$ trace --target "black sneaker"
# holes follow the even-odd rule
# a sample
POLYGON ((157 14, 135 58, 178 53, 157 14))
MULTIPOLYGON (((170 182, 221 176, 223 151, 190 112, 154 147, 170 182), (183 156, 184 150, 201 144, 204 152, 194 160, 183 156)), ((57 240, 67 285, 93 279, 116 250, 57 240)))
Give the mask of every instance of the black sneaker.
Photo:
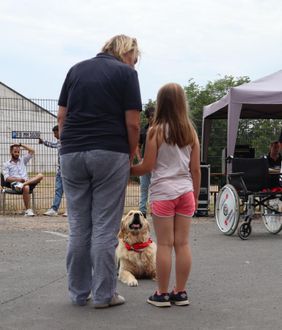
POLYGON ((151 296, 147 299, 147 301, 148 303, 158 307, 170 307, 171 305, 171 303, 169 299, 169 293, 163 293, 159 294, 156 292, 151 296))
POLYGON ((188 299, 187 292, 185 291, 180 291, 177 293, 176 294, 173 290, 169 295, 170 302, 178 306, 186 306, 190 304, 189 300, 188 299))

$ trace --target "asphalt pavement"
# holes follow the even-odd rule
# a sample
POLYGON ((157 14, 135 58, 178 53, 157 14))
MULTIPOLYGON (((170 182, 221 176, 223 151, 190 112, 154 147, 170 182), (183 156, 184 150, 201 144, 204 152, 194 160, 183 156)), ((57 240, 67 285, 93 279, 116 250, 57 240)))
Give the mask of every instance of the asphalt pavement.
MULTIPOLYGON (((18 225, 12 226, 3 226, 10 221, 16 224, 23 219, 0 216, 0 330, 36 330, 93 329, 97 330, 124 329, 169 329, 173 330, 192 329, 213 329, 217 330, 236 329, 277 330, 282 328, 282 316, 281 312, 282 292, 281 286, 282 270, 281 256, 282 248, 282 234, 274 235, 267 232, 261 220, 254 221, 252 233, 248 240, 243 241, 236 235, 229 237, 224 235, 217 229, 214 218, 195 218, 192 225, 191 240, 193 264, 188 287, 188 294, 192 305, 184 307, 157 308, 146 303, 146 299, 155 289, 156 283, 151 280, 139 280, 139 287, 129 287, 121 283, 118 284, 118 290, 126 299, 125 305, 99 310, 94 309, 91 303, 83 307, 73 306, 68 299, 65 260, 67 241, 67 229, 63 228, 33 226, 27 227, 18 225)), ((32 220, 34 223, 47 220, 41 216, 32 220)), ((174 282, 174 272, 172 272, 171 287, 174 282)), ((59 221, 59 217, 51 221, 59 221)))

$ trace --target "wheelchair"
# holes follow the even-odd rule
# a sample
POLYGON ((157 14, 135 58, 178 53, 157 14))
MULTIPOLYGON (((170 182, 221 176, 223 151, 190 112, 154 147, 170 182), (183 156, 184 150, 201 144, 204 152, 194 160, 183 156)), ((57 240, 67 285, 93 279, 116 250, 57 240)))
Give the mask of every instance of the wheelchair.
POLYGON ((219 192, 216 204, 216 210, 215 215, 218 228, 224 234, 230 236, 237 230, 239 237, 243 240, 247 240, 252 231, 251 221, 254 217, 255 213, 259 213, 268 232, 275 234, 279 233, 282 229, 282 188, 280 188, 281 178, 281 173, 269 174, 268 161, 266 156, 258 159, 250 158, 237 158, 229 157, 228 160, 232 166, 232 173, 227 175, 227 184, 222 187, 219 192), (238 228, 240 218, 243 220, 238 228))

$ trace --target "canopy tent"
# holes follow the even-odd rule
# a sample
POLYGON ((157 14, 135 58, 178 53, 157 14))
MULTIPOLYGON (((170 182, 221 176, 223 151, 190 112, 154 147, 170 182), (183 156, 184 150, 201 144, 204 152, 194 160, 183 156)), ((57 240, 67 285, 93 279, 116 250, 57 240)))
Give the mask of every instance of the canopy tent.
POLYGON ((207 156, 209 137, 211 130, 212 119, 227 119, 227 155, 231 155, 234 153, 237 135, 237 132, 240 118, 247 119, 282 119, 282 70, 252 82, 240 85, 240 86, 230 88, 229 93, 218 101, 204 107, 203 111, 202 132, 202 137, 201 160, 205 162, 207 161, 207 156))

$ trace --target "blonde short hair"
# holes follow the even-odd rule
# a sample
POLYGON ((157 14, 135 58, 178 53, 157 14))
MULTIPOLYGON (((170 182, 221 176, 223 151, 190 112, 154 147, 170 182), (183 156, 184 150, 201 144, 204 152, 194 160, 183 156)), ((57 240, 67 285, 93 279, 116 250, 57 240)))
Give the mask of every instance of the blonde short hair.
POLYGON ((136 38, 132 38, 128 36, 124 35, 116 35, 106 42, 102 49, 102 52, 110 54, 114 56, 121 61, 124 61, 124 55, 131 51, 133 51, 137 62, 137 59, 140 54, 138 47, 137 40, 136 38))

